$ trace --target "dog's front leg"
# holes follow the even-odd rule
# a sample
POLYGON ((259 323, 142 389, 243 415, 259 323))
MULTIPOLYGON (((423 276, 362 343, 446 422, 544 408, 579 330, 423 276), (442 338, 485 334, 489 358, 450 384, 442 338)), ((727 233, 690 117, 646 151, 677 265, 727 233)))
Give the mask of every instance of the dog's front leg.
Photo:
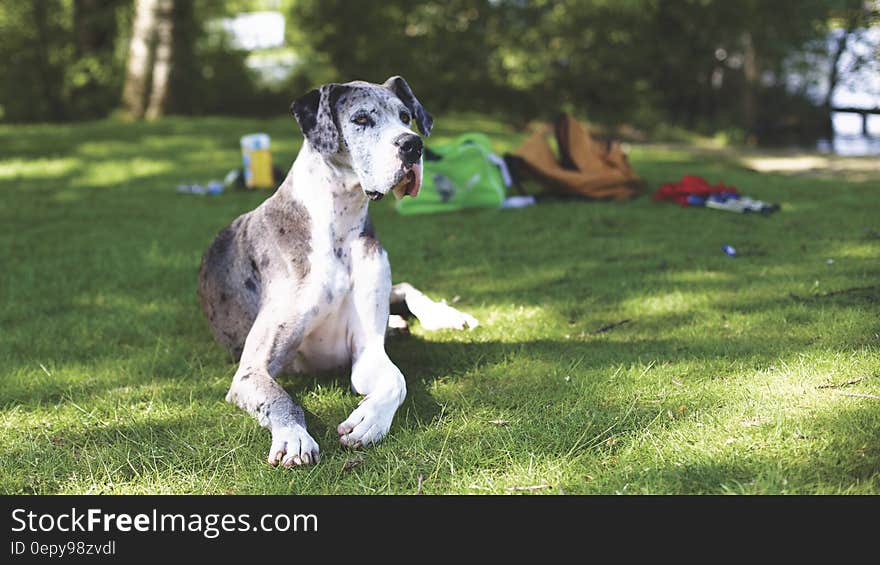
POLYGON ((406 395, 406 384, 403 374, 390 360, 385 350, 384 339, 389 313, 389 296, 391 287, 390 268, 386 252, 376 245, 362 245, 360 241, 352 250, 352 272, 356 274, 352 290, 349 314, 349 325, 353 348, 351 381, 353 390, 364 396, 359 405, 337 429, 342 444, 351 447, 364 446, 378 442, 388 433, 394 416, 406 395))
MULTIPOLYGON (((225 400, 237 405, 255 417, 262 426, 270 430, 272 439, 267 461, 274 466, 280 463, 287 467, 318 462, 319 456, 319 446, 307 432, 303 410, 275 380, 285 363, 287 354, 295 351, 302 339, 302 335, 306 322, 305 318, 293 316, 280 308, 266 307, 261 310, 247 337, 239 366, 225 400)), ((268 301, 270 307, 274 302, 268 301)))

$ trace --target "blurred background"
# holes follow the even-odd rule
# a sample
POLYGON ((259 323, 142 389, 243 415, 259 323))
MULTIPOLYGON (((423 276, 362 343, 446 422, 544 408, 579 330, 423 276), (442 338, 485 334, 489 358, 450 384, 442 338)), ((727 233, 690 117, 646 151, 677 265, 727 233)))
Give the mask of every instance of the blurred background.
POLYGON ((880 152, 880 0, 586 0, 574 1, 474 0, 38 0, 31 2, 4 2, 0 8, 0 123, 65 122, 100 119, 139 120, 171 115, 280 116, 295 97, 324 82, 361 79, 379 82, 394 74, 404 75, 434 115, 446 112, 484 112, 517 127, 567 111, 613 134, 636 139, 661 138, 679 130, 717 136, 734 143, 801 146, 852 154, 880 152))

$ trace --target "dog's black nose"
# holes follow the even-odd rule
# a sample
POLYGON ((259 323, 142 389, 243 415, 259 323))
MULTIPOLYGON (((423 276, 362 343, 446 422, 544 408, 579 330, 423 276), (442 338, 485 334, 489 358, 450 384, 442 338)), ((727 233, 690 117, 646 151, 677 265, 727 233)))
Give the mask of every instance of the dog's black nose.
POLYGON ((404 164, 410 165, 416 163, 421 159, 423 148, 422 138, 414 134, 402 134, 395 139, 394 144, 399 147, 399 151, 404 164))

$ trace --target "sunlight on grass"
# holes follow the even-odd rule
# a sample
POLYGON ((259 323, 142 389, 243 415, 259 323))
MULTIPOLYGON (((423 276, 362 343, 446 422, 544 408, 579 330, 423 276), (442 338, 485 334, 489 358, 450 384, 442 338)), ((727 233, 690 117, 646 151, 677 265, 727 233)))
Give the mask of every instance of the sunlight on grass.
POLYGON ((134 300, 129 296, 121 294, 111 294, 102 293, 81 295, 73 299, 72 304, 81 307, 93 307, 98 310, 105 310, 109 312, 121 308, 125 309, 135 316, 142 316, 159 313, 172 313, 179 307, 177 303, 169 300, 162 301, 154 300, 150 301, 134 300))
POLYGON ((34 159, 6 159, 0 160, 0 180, 14 180, 20 177, 46 179, 59 178, 74 172, 82 164, 81 160, 74 158, 38 158, 34 159))
POLYGON ((672 292, 647 296, 643 295, 621 302, 622 308, 648 315, 679 314, 699 309, 717 298, 709 293, 690 290, 672 292))
POLYGON ((131 159, 122 160, 114 159, 105 159, 98 162, 91 162, 86 168, 83 174, 73 181, 72 185, 77 187, 90 186, 105 187, 112 186, 122 189, 134 179, 152 177, 175 169, 175 163, 170 160, 159 160, 136 157, 131 159))
POLYGON ((732 274, 724 271, 701 270, 699 271, 681 271, 674 273, 670 273, 668 277, 670 281, 691 284, 697 284, 709 282, 729 282, 734 278, 732 274))

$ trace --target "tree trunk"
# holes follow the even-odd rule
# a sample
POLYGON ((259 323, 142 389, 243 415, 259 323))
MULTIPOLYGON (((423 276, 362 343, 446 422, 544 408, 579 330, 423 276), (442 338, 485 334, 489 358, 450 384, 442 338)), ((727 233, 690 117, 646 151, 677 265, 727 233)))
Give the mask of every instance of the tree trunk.
POLYGON ((123 105, 129 116, 135 119, 142 119, 145 113, 147 97, 150 84, 153 54, 153 47, 156 28, 157 0, 136 0, 125 82, 123 93, 123 105))
POLYGON ((92 118, 104 115, 106 111, 106 105, 116 94, 110 86, 108 78, 100 71, 114 67, 113 56, 118 29, 117 22, 117 7, 120 0, 73 0, 73 36, 75 48, 76 63, 81 63, 76 72, 81 74, 82 78, 70 86, 68 97, 77 118, 92 118))
POLYGON ((743 69, 745 84, 745 90, 743 98, 743 111, 744 125, 748 133, 748 140, 753 142, 757 127, 756 102, 758 88, 759 74, 758 64, 756 50, 750 33, 746 32, 743 37, 744 51, 743 69))
POLYGON ((47 2, 34 2, 33 7, 33 23, 37 33, 37 47, 39 70, 39 74, 42 84, 43 93, 48 104, 50 118, 54 121, 62 121, 65 117, 65 105, 61 94, 63 87, 63 77, 59 76, 57 69, 53 68, 50 58, 50 37, 53 32, 50 27, 48 10, 55 7, 47 6, 47 2))
POLYGON ((840 37, 837 41, 831 56, 831 61, 828 78, 828 88, 822 105, 824 112, 824 126, 825 134, 830 138, 834 136, 832 116, 832 104, 833 96, 840 78, 839 69, 839 62, 842 56, 846 51, 849 38, 854 26, 848 25, 840 37))
POLYGON ((169 80, 174 62, 173 38, 175 7, 174 0, 158 0, 156 15, 156 44, 149 101, 144 115, 148 119, 154 119, 165 114, 169 101, 169 80))
POLYGON ((114 9, 119 0, 74 0, 73 7, 73 20, 76 54, 80 57, 102 51, 107 48, 111 49, 117 34, 116 16, 114 9))
POLYGON ((195 44, 200 32, 200 25, 196 22, 194 2, 186 1, 175 1, 173 20, 172 40, 173 60, 169 81, 168 103, 165 109, 166 113, 191 114, 198 105, 197 95, 192 86, 194 77, 199 71, 195 53, 195 44))

